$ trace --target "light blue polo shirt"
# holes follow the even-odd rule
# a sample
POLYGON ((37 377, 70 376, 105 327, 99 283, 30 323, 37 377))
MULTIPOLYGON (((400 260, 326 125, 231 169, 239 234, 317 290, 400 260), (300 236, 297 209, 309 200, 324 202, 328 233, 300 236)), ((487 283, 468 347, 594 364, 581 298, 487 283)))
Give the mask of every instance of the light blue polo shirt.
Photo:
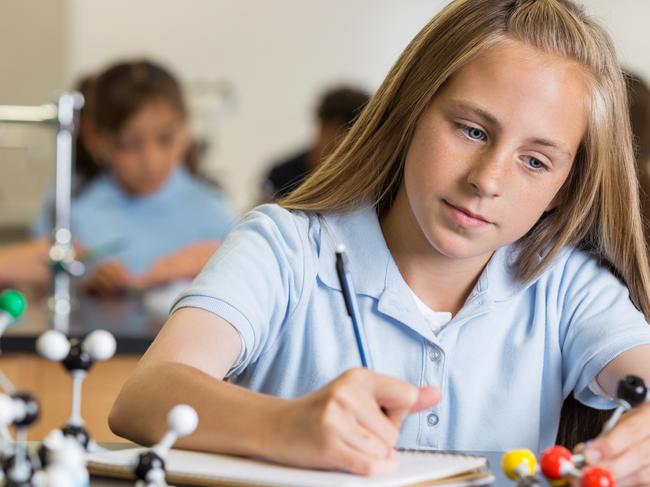
POLYGON ((399 443, 401 447, 464 450, 503 450, 526 447, 536 452, 554 443, 563 401, 574 389, 579 400, 594 407, 611 407, 611 402, 595 395, 588 386, 601 369, 618 354, 637 345, 650 343, 650 327, 630 300, 627 289, 607 270, 583 252, 567 248, 537 280, 520 285, 508 271, 514 250, 506 247, 495 252, 460 312, 434 334, 420 311, 388 250, 374 209, 366 206, 351 212, 320 216, 313 213, 287 211, 275 205, 264 205, 249 213, 178 301, 174 308, 195 307, 211 311, 231 323, 242 336, 244 351, 229 374, 233 382, 257 391, 292 399, 320 388, 348 369, 360 365, 351 323, 347 314, 334 266, 336 243, 345 243, 373 369, 419 386, 432 385, 440 387, 444 399, 433 409, 409 416, 404 422, 399 443))
MULTIPOLYGON (((71 225, 74 238, 87 249, 111 248, 120 250, 103 259, 115 259, 122 262, 133 272, 140 273, 145 271, 160 258, 193 243, 204 240, 222 240, 237 220, 236 215, 219 191, 191 175, 182 165, 174 170, 161 188, 151 195, 134 196, 126 192, 110 173, 103 174, 93 181, 72 203, 71 225)), ((33 227, 33 233, 37 235, 48 235, 52 228, 51 205, 45 203, 33 227)))

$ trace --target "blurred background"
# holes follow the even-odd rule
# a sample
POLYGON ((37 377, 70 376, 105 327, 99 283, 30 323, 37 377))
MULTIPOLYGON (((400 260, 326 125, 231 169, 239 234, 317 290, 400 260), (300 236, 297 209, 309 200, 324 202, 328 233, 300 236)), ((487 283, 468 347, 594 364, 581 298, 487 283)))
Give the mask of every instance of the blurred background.
MULTIPOLYGON (((234 208, 241 213, 259 200, 260 184, 271 163, 309 143, 315 124, 314 109, 320 94, 328 88, 345 83, 373 92, 413 35, 447 2, 440 0, 342 0, 316 1, 290 0, 251 0, 244 2, 221 0, 112 0, 3 0, 0 4, 0 59, 3 65, 0 80, 0 104, 41 104, 54 100, 58 92, 72 87, 79 78, 97 71, 116 60, 147 57, 163 64, 175 73, 183 83, 191 110, 194 134, 207 148, 203 162, 204 172, 218 180, 234 208)), ((53 179, 53 132, 45 128, 0 124, 0 163, 3 172, 0 181, 0 226, 6 239, 23 234, 37 210, 42 195, 53 179)), ((645 79, 650 79, 650 38, 647 34, 650 5, 648 0, 583 0, 586 9, 610 28, 625 66, 645 79)))

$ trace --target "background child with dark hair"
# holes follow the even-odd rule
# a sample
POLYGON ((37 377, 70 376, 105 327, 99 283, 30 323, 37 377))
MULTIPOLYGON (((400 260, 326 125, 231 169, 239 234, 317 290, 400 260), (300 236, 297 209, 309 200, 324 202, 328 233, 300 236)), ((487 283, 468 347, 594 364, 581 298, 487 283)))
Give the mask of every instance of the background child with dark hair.
POLYGON ((312 146, 299 152, 288 159, 275 163, 266 177, 263 188, 263 200, 270 200, 286 196, 298 186, 339 144, 369 99, 369 95, 364 91, 354 87, 341 86, 325 92, 320 99, 316 114, 318 125, 316 136, 312 146))
MULTIPOLYGON (((179 83, 166 69, 149 61, 117 63, 97 76, 90 101, 97 138, 97 153, 102 164, 101 170, 85 174, 77 186, 72 208, 72 233, 86 249, 111 248, 114 253, 94 266, 85 282, 86 289, 103 294, 111 294, 129 288, 145 288, 194 276, 215 250, 235 220, 235 214, 218 190, 197 177, 197 161, 194 157, 188 125, 188 114, 179 83)), ((47 233, 52 229, 40 227, 40 232, 47 233)))

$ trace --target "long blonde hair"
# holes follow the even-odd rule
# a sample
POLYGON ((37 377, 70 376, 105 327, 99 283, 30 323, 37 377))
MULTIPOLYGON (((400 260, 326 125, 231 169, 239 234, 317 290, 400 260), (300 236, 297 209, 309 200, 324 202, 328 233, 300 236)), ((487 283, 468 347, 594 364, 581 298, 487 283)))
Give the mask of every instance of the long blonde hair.
POLYGON ((456 0, 446 7, 421 30, 407 47, 337 150, 298 188, 279 203, 287 209, 323 212, 347 210, 370 201, 381 217, 389 209, 402 181, 404 159, 419 118, 441 86, 470 60, 494 44, 505 39, 518 39, 543 51, 573 59, 583 66, 591 83, 590 111, 588 125, 570 174, 558 195, 558 207, 544 216, 519 242, 521 251, 515 270, 520 279, 529 280, 540 274, 563 247, 571 245, 589 250, 609 265, 625 283, 636 306, 650 319, 650 276, 643 233, 625 84, 611 39, 600 26, 588 18, 580 8, 568 0, 456 0))

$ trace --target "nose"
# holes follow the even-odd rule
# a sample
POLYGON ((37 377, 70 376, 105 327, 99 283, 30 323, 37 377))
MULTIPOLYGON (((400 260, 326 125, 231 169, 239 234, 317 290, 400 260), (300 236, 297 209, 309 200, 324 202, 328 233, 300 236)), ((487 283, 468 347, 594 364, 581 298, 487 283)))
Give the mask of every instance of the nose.
POLYGON ((151 141, 144 144, 141 154, 141 166, 144 173, 150 175, 155 173, 159 167, 160 151, 156 144, 151 141))
POLYGON ((479 197, 497 197, 501 196, 504 186, 507 167, 507 162, 510 156, 504 151, 495 149, 481 153, 473 163, 467 177, 467 181, 479 197))

